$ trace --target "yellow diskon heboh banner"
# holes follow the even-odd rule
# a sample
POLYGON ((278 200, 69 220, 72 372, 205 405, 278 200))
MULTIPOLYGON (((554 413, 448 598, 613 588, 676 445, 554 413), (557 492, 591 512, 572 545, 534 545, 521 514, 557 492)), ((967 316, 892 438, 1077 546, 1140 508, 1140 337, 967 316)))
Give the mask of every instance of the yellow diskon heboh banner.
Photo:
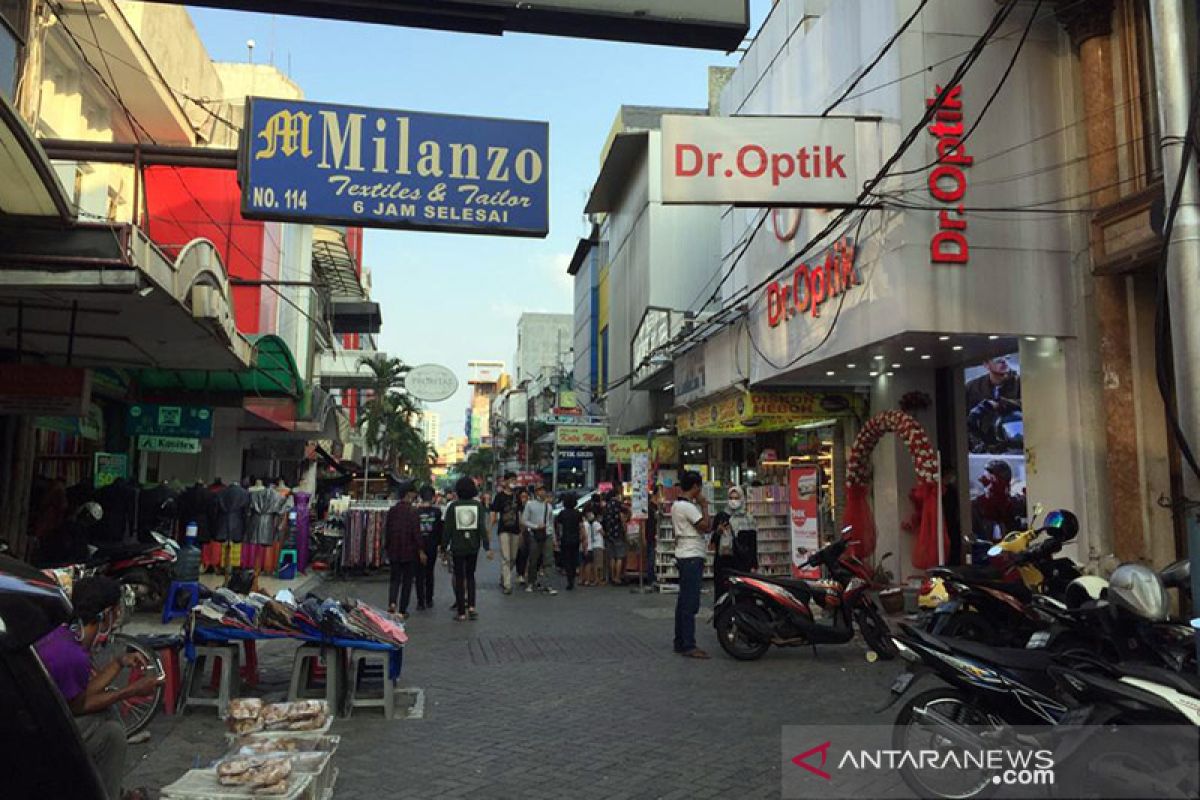
POLYGON ((744 392, 702 403, 679 414, 677 424, 679 435, 704 436, 738 435, 787 429, 796 425, 821 419, 860 416, 866 413, 867 403, 862 396, 850 392, 813 391, 769 392, 764 391, 744 392))

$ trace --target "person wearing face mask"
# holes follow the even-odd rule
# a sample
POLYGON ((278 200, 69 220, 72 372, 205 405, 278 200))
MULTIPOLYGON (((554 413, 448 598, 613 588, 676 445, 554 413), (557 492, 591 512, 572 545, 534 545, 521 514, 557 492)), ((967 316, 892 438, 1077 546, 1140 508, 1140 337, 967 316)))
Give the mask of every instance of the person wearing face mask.
POLYGON ((93 763, 110 800, 143 797, 141 791, 122 794, 121 787, 127 744, 124 726, 115 707, 126 700, 152 694, 162 676, 152 671, 122 689, 108 690, 123 668, 145 668, 149 664, 138 654, 124 654, 91 674, 91 653, 99 637, 106 636, 114 627, 120 611, 121 589, 117 582, 107 577, 86 577, 76 582, 72 594, 73 620, 55 629, 36 643, 35 649, 47 672, 58 688, 73 715, 86 751, 93 763))
POLYGON ((746 507, 744 490, 739 486, 733 486, 728 491, 726 505, 727 513, 718 514, 714 521, 713 547, 715 551, 714 562, 714 605, 728 589, 728 571, 753 571, 758 568, 757 551, 757 523, 746 507))

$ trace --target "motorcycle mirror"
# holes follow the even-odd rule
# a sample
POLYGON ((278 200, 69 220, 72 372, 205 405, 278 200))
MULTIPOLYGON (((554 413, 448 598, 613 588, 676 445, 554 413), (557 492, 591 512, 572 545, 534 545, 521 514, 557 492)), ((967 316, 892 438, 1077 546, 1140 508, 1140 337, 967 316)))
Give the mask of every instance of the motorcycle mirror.
POLYGON ((987 551, 987 555, 992 558, 1002 555, 1003 551, 1002 547, 999 545, 994 545, 987 551))
POLYGON ((1033 505, 1032 515, 1030 519, 1032 528, 1032 521, 1037 519, 1039 517, 1044 513, 1044 507, 1040 502, 1033 505))

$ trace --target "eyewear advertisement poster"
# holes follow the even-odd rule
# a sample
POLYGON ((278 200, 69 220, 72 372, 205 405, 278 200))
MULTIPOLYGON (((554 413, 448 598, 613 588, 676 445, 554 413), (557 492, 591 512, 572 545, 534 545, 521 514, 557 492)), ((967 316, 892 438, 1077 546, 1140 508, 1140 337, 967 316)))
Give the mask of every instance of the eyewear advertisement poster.
POLYGON ((112 484, 119 479, 128 478, 128 455, 121 453, 96 452, 94 456, 93 474, 95 488, 102 488, 112 484))
POLYGON ((819 568, 801 569, 801 564, 820 547, 818 486, 819 478, 817 465, 798 465, 789 469, 789 486, 791 533, 792 573, 794 578, 820 579, 819 568))
POLYGON ((985 360, 980 366, 968 367, 964 372, 969 456, 968 473, 971 508, 971 527, 974 539, 993 542, 1009 531, 1021 529, 1026 523, 1026 464, 1024 451, 1023 422, 1019 356, 1014 353, 985 360))

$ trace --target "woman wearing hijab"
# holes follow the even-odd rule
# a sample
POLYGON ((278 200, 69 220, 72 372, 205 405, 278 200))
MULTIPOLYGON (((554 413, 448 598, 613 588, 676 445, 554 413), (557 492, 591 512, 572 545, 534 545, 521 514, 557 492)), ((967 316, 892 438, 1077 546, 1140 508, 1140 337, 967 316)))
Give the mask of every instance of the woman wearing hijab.
POLYGON ((715 550, 714 565, 714 604, 728 589, 728 574, 730 570, 747 572, 757 570, 757 523, 746 507, 744 490, 739 486, 733 486, 728 491, 726 504, 727 512, 719 514, 714 518, 714 528, 713 545, 715 550))

